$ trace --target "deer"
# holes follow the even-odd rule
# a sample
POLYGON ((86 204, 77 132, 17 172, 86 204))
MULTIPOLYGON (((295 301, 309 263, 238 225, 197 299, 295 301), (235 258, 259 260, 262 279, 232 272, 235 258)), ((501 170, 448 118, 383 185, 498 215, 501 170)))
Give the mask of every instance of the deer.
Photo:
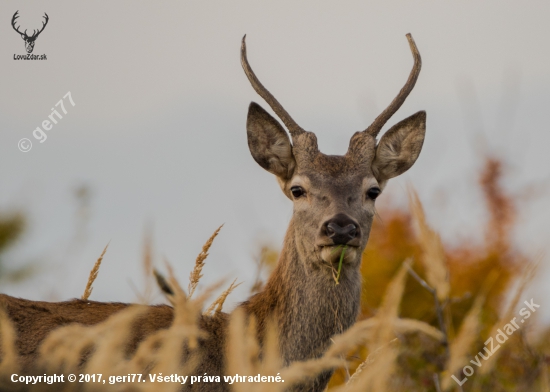
MULTIPOLYGON (((300 127, 283 107, 258 79, 248 62, 245 35, 241 44, 241 65, 254 90, 265 100, 287 129, 257 103, 250 102, 246 124, 248 146, 253 159, 265 170, 274 174, 283 193, 293 204, 293 211, 278 262, 262 290, 241 303, 230 313, 219 312, 212 316, 200 316, 199 325, 208 334, 199 343, 207 358, 198 365, 197 373, 224 374, 225 362, 223 355, 229 321, 236 310, 255 318, 260 337, 272 320, 277 327, 280 356, 285 365, 322 356, 330 344, 332 337, 345 331, 357 321, 360 310, 361 279, 360 266, 375 214, 375 203, 390 179, 407 171, 417 160, 425 138, 426 112, 420 111, 394 125, 377 141, 378 135, 385 124, 401 106, 414 87, 421 69, 421 57, 412 36, 406 35, 415 63, 404 86, 388 107, 379 114, 368 128, 352 135, 346 155, 325 155, 319 151, 315 134, 300 127), (341 254, 337 249, 344 249, 341 270, 336 280, 334 273, 341 254)), ((71 323, 93 325, 126 308, 129 304, 77 300, 55 303, 31 301, 0 294, 0 301, 17 329, 17 347, 28 368, 32 368, 38 347, 46 335, 57 327, 71 323)), ((167 305, 150 306, 134 332, 134 345, 151 332, 170 327, 173 317, 173 308, 167 305)), ((328 371, 309 381, 290 387, 291 391, 323 392, 333 372, 328 371)), ((222 383, 215 386, 196 385, 199 391, 229 391, 229 386, 222 383)))
POLYGON ((43 31, 47 24, 49 20, 48 14, 44 13, 43 20, 41 28, 37 30, 33 30, 33 34, 31 36, 27 35, 27 29, 22 33, 16 25, 16 19, 19 18, 18 11, 16 11, 12 18, 11 24, 13 29, 18 33, 19 33, 25 42, 25 47, 28 54, 32 53, 34 48, 35 42, 39 35, 43 31))

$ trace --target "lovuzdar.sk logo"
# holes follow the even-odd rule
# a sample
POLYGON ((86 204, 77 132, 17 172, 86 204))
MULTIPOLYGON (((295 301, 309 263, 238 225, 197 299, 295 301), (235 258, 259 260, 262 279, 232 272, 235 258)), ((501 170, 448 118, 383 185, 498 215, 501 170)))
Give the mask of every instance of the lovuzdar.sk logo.
POLYGON ((28 29, 26 29, 22 32, 17 24, 18 23, 17 19, 20 15, 17 13, 20 11, 16 11, 12 18, 11 24, 14 30, 21 36, 24 41, 27 54, 25 55, 20 55, 14 54, 14 60, 47 60, 46 54, 36 55, 32 54, 35 44, 37 38, 42 32, 48 23, 49 19, 48 15, 44 13, 42 25, 41 29, 33 29, 32 35, 27 34, 28 29))

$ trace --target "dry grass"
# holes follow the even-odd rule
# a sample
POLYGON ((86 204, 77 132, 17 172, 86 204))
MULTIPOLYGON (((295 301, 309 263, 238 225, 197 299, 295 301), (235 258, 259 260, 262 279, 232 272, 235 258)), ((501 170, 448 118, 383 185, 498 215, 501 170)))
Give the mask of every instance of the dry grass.
POLYGON ((263 245, 260 249, 259 254, 254 256, 254 258, 256 265, 256 275, 255 280, 252 286, 249 293, 254 294, 262 290, 265 283, 262 278, 264 271, 271 273, 275 267, 279 258, 279 252, 269 246, 263 245))
POLYGON ((104 249, 91 271, 83 294, 81 298, 83 300, 88 300, 91 294, 93 289, 92 284, 93 286, 93 283, 97 277, 101 263, 109 245, 110 244, 107 244, 104 249))
POLYGON ((447 298, 450 290, 450 286, 448 280, 448 271, 444 249, 440 237, 427 223, 423 209, 417 194, 411 187, 409 193, 409 201, 410 209, 418 227, 418 239, 423 251, 421 259, 426 273, 426 280, 436 291, 439 302, 444 302, 447 298))
POLYGON ((222 309, 226 299, 233 290, 242 284, 242 282, 237 284, 235 284, 236 280, 236 278, 231 284, 210 306, 204 313, 205 315, 209 315, 214 311, 217 313, 222 311, 222 309))
POLYGON ((149 304, 151 300, 153 289, 151 277, 153 272, 153 240, 152 229, 148 226, 145 231, 143 243, 143 251, 142 262, 144 277, 144 287, 141 295, 138 290, 137 292, 140 303, 145 304, 149 304))
POLYGON ((204 245, 201 251, 196 259, 194 268, 189 277, 190 282, 188 288, 189 297, 192 297, 202 276, 202 269, 204 266, 204 262, 208 256, 208 252, 214 240, 219 233, 223 225, 221 225, 212 235, 204 245))
POLYGON ((10 383, 9 376, 10 375, 19 371, 19 363, 18 352, 15 344, 16 332, 4 309, 4 304, 0 304, 0 352, 2 356, 0 363, 0 385, 5 385, 10 383))
MULTIPOLYGON (((189 295, 184 292, 174 275, 172 268, 167 262, 168 279, 154 270, 158 283, 174 307, 174 319, 172 325, 167 329, 157 331, 146 337, 129 356, 125 349, 132 336, 133 327, 144 315, 148 308, 142 305, 134 305, 113 315, 104 322, 91 326, 74 324, 61 327, 53 331, 40 346, 38 364, 39 368, 49 373, 100 373, 104 376, 138 373, 145 375, 162 372, 192 375, 201 355, 198 351, 198 341, 206 336, 197 323, 205 301, 222 283, 211 286, 195 299, 190 299, 199 281, 208 250, 219 228, 204 246, 192 274, 189 295), (188 347, 190 351, 184 352, 183 347, 188 347)), ((436 339, 442 339, 441 332, 422 321, 399 319, 399 306, 405 286, 409 264, 407 260, 394 278, 376 317, 359 322, 341 335, 333 337, 333 343, 322 357, 302 362, 295 362, 284 368, 278 349, 278 331, 273 323, 268 323, 262 350, 256 335, 256 322, 239 311, 233 312, 228 333, 227 359, 227 374, 254 375, 259 374, 268 375, 280 374, 286 383, 262 384, 262 391, 282 391, 289 387, 314 378, 322 372, 346 365, 346 353, 365 345, 371 348, 374 352, 346 386, 341 386, 340 390, 350 392, 392 390, 389 383, 399 352, 399 342, 394 336, 412 333, 421 333, 436 339)), ((17 352, 14 345, 14 331, 4 312, 0 311, 0 322, 2 334, 2 361, 0 365, 3 374, 13 372, 17 364, 17 352)), ((131 385, 131 390, 136 391, 162 390, 171 391, 179 390, 180 385, 171 383, 157 384, 144 383, 131 385)), ((226 298, 236 286, 235 280, 204 313, 220 312, 226 298)), ((257 391, 258 385, 251 383, 236 383, 230 388, 238 392, 257 391)), ((77 386, 69 385, 67 390, 94 390, 94 383, 86 383, 77 386)), ((127 390, 128 384, 107 385, 100 390, 127 390)), ((97 274, 105 250, 94 267, 86 292, 97 274)), ((29 390, 47 390, 48 386, 36 385, 29 390)))
POLYGON ((373 391, 378 391, 382 392, 391 390, 389 383, 390 376, 394 373, 399 347, 395 344, 389 344, 395 336, 395 331, 392 327, 398 319, 399 307, 404 290, 410 261, 406 260, 403 264, 389 285, 381 306, 375 318, 377 322, 370 335, 367 346, 369 351, 373 353, 368 366, 362 368, 360 373, 350 385, 356 390, 373 391))
MULTIPOLYGON (((506 310, 502 315, 498 322, 494 324, 488 336, 495 336, 498 330, 508 323, 512 319, 524 292, 529 283, 532 281, 538 269, 541 258, 538 262, 528 265, 524 270, 519 282, 518 287, 506 310)), ((495 367, 498 357, 504 351, 497 351, 487 359, 479 370, 480 374, 483 375, 488 373, 495 367)))
POLYGON ((485 299, 483 296, 478 296, 475 301, 474 304, 468 313, 455 339, 451 344, 450 349, 450 356, 446 368, 445 376, 442 383, 442 388, 445 390, 449 389, 453 385, 453 381, 450 375, 455 375, 459 379, 463 378, 457 376, 457 372, 464 366, 468 364, 470 359, 468 355, 473 344, 477 340, 480 324, 479 319, 483 303, 485 299))

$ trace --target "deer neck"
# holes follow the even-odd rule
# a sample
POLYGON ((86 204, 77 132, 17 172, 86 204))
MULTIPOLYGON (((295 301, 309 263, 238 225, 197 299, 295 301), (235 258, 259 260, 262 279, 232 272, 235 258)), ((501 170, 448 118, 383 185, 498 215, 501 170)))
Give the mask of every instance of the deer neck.
POLYGON ((286 363, 298 360, 302 360, 321 356, 330 344, 330 339, 333 335, 341 333, 347 329, 355 322, 358 315, 360 302, 361 280, 358 263, 343 266, 338 285, 334 280, 330 266, 321 263, 316 254, 304 252, 304 247, 295 229, 296 223, 291 220, 278 263, 263 291, 255 295, 242 305, 248 313, 254 315, 258 321, 261 334, 267 320, 272 319, 279 325, 281 354, 286 363))

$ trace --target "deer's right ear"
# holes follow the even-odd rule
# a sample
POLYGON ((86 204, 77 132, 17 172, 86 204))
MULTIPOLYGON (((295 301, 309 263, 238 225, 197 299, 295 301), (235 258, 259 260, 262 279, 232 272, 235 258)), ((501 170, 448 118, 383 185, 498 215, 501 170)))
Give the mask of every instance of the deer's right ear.
POLYGON ((414 164, 420 153, 424 141, 426 125, 426 112, 421 111, 403 120, 389 129, 380 140, 376 149, 375 158, 372 165, 372 169, 375 176, 379 182, 384 182, 405 172, 414 164))
POLYGON ((248 143, 251 154, 256 162, 265 169, 282 179, 287 180, 291 178, 295 167, 295 160, 292 151, 292 147, 287 133, 279 123, 279 122, 257 104, 252 102, 249 107, 247 122, 247 129, 248 143))

